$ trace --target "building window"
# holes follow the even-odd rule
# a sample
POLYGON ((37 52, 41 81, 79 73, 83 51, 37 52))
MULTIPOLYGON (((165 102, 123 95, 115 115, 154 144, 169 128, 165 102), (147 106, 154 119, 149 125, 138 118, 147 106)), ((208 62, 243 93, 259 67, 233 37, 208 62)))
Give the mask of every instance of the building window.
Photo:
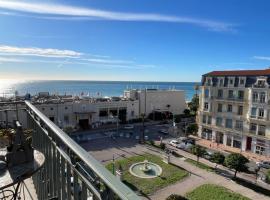
POLYGON ((265 136, 265 132, 266 126, 264 125, 259 125, 258 130, 258 135, 263 136, 265 136))
POLYGON ((234 84, 234 82, 233 78, 230 78, 229 80, 229 84, 232 85, 234 84))
POLYGON ((64 118, 64 122, 67 124, 69 124, 69 116, 65 115, 64 118))
POLYGON ((68 110, 68 107, 65 107, 65 110, 68 110))
POLYGON ((242 86, 245 84, 245 79, 244 78, 240 78, 239 84, 242 86))
POLYGON ((239 148, 240 150, 241 146, 241 138, 234 138, 233 143, 233 147, 235 148, 239 148))
POLYGON ((261 92, 260 95, 260 103, 265 103, 265 92, 261 92))
POLYGON ((204 110, 208 110, 209 106, 210 105, 206 102, 205 104, 204 102, 204 110))
POLYGON ((208 98, 209 96, 209 89, 205 89, 205 98, 208 98))
POLYGON ((265 87, 265 80, 258 80, 257 85, 257 87, 261 88, 265 87))
POLYGON ((227 108, 227 112, 232 112, 232 108, 233 108, 231 104, 228 104, 227 108))
POLYGON ((259 111, 258 117, 261 118, 265 117, 264 116, 264 109, 260 108, 259 111))
POLYGON ((229 90, 228 93, 228 97, 229 99, 233 99, 234 97, 233 90, 229 90))
POLYGON ((218 112, 222 112, 222 104, 218 104, 218 112))
POLYGON ((256 146, 256 148, 255 153, 261 155, 263 155, 265 151, 265 147, 260 146, 256 146))
POLYGON ((253 102, 257 102, 258 100, 258 93, 257 92, 253 92, 252 96, 252 100, 253 102))
POLYGON ((239 115, 243 115, 243 106, 238 106, 238 110, 237 114, 239 115))
POLYGON ((55 109, 51 107, 50 110, 54 110, 55 109))
POLYGON ((211 77, 207 77, 207 78, 206 82, 207 80, 207 85, 210 86, 212 82, 211 77))
POLYGON ((239 92, 238 90, 238 99, 243 100, 244 98, 244 91, 240 90, 239 92))
POLYGON ((221 117, 217 117, 216 120, 216 126, 222 126, 222 118, 221 117))
POLYGON ((45 108, 43 106, 42 111, 45 111, 45 108))
POLYGON ((223 80, 223 78, 222 78, 220 79, 219 80, 219 86, 222 87, 224 83, 223 80))
POLYGON ((210 125, 212 124, 212 118, 213 117, 209 116, 208 117, 207 123, 210 125))
POLYGON ((226 144, 227 146, 231 146, 232 141, 232 137, 229 135, 227 135, 227 139, 226 144))
POLYGON ((250 126, 250 132, 255 133, 256 133, 257 129, 257 124, 251 123, 250 126))
POLYGON ((202 120, 205 125, 206 122, 206 115, 203 115, 203 120, 202 120))
POLYGON ((53 123, 54 121, 55 120, 53 116, 49 117, 49 118, 53 123))
POLYGON ((243 129, 243 121, 239 120, 236 120, 235 127, 236 130, 238 130, 242 131, 243 129))
POLYGON ((223 90, 219 89, 218 92, 218 98, 223 98, 223 90))
POLYGON ((257 108, 253 107, 252 106, 251 112, 251 116, 252 118, 256 117, 257 108))
POLYGON ((131 115, 133 118, 134 114, 134 111, 131 111, 131 115))
POLYGON ((225 127, 228 128, 232 128, 232 119, 226 119, 225 127))

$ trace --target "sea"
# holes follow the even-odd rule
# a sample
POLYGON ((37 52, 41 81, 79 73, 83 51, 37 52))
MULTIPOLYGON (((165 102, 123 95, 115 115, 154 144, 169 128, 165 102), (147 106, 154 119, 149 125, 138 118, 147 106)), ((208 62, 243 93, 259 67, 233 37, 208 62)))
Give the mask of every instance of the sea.
POLYGON ((71 81, 67 80, 39 81, 24 81, 4 80, 0 80, 0 96, 6 97, 14 95, 15 93, 20 96, 22 96, 28 93, 32 95, 36 95, 40 92, 49 92, 50 94, 67 95, 74 95, 96 97, 115 96, 119 96, 123 95, 123 91, 127 89, 169 89, 184 90, 185 92, 186 101, 190 101, 195 93, 194 86, 201 83, 195 82, 145 82, 123 81, 71 81))

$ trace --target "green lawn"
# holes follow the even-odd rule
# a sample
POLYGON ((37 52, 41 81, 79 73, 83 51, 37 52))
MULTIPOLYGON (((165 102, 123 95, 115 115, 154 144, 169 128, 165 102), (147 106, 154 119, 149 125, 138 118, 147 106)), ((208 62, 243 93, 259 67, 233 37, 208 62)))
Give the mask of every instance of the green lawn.
POLYGON ((185 161, 202 169, 204 169, 208 171, 214 171, 214 168, 210 167, 207 165, 200 162, 196 163, 198 162, 191 159, 187 158, 185 161))
MULTIPOLYGON (((160 157, 150 154, 145 154, 141 156, 136 156, 116 161, 116 170, 118 167, 120 163, 122 167, 124 172, 123 177, 123 182, 133 190, 135 191, 139 191, 143 194, 150 194, 162 188, 175 183, 188 175, 187 171, 184 170, 173 165, 171 165, 164 163, 160 157), (129 173, 129 167, 133 164, 137 162, 141 162, 145 160, 146 158, 148 161, 153 162, 159 165, 162 169, 163 170, 161 176, 156 178, 148 179, 137 178, 129 173)), ((108 170, 112 171, 112 163, 111 163, 106 166, 108 170)))
POLYGON ((201 186, 200 186, 191 192, 186 195, 189 200, 250 200, 250 199, 239 194, 233 192, 223 187, 210 184, 206 184, 201 186))

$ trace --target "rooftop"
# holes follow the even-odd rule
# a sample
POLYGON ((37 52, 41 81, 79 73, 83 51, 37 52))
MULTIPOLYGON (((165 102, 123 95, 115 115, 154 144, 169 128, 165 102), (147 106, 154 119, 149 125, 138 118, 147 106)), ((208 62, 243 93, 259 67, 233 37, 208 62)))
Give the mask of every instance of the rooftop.
POLYGON ((213 71, 203 75, 204 76, 261 76, 270 75, 270 68, 266 68, 268 69, 256 70, 239 70, 223 71, 213 71))

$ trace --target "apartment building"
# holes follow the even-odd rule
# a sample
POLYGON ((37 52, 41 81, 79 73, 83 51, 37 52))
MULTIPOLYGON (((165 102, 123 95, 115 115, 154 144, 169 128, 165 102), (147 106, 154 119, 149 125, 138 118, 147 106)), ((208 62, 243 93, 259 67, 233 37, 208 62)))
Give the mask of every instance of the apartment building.
POLYGON ((198 118, 199 128, 198 135, 202 138, 220 144, 262 155, 270 155, 270 90, 269 86, 270 82, 270 69, 266 69, 264 70, 251 70, 229 71, 213 71, 202 76, 200 101, 200 105, 198 113, 198 118))

